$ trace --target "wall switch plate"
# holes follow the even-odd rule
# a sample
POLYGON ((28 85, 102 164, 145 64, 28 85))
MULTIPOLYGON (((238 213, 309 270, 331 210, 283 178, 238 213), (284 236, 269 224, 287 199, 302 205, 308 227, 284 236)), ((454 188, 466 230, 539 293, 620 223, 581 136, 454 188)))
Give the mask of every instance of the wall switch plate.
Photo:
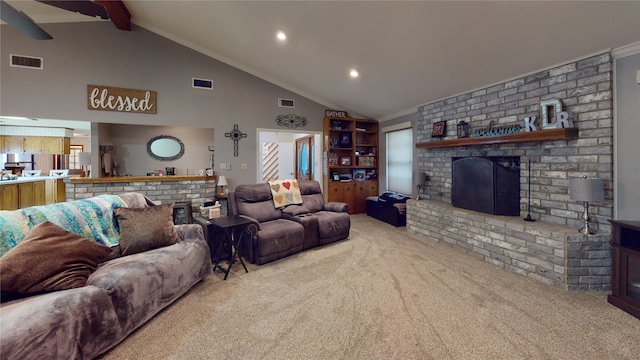
POLYGON ((225 170, 227 167, 225 163, 220 163, 220 168, 221 170, 225 170))
POLYGON ((246 169, 248 168, 247 163, 242 163, 241 165, 241 169, 246 169))
POLYGON ((231 164, 229 163, 230 164, 226 164, 226 170, 231 170, 231 164))

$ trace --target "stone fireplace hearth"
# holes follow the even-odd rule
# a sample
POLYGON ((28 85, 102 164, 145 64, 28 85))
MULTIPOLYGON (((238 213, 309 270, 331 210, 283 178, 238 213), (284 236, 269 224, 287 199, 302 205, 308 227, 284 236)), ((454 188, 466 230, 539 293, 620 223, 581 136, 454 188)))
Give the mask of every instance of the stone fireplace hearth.
POLYGON ((431 239, 458 246, 481 255, 488 261, 505 268, 556 286, 571 289, 609 289, 611 273, 610 256, 610 225, 607 221, 613 214, 611 184, 613 179, 612 114, 612 61, 610 53, 606 52, 439 101, 418 107, 417 138, 417 170, 429 173, 429 181, 421 190, 421 201, 410 200, 407 207, 407 229, 431 239), (452 169, 453 159, 467 157, 516 157, 520 159, 519 216, 497 216, 452 207, 453 176, 452 169), (496 125, 502 127, 524 126, 525 118, 536 117, 540 123, 540 102, 555 99, 559 101, 577 131, 572 137, 513 142, 499 142, 477 145, 467 142, 451 146, 438 146, 439 142, 456 139, 456 124, 463 119, 472 130, 496 125), (590 204, 592 222, 599 235, 584 236, 578 233, 583 204, 572 201, 569 195, 569 178, 586 176, 605 179, 605 203, 590 204), (448 130, 444 138, 431 138, 433 123, 446 120, 448 130), (535 222, 523 222, 529 210, 535 222))

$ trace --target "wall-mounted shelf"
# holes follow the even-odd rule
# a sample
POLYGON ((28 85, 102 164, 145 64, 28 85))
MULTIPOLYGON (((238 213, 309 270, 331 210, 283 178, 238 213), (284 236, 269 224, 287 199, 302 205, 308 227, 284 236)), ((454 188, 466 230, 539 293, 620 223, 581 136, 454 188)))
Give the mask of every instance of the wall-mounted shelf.
POLYGON ((521 132, 514 134, 485 137, 474 137, 416 143, 416 148, 439 148, 463 146, 468 146, 494 144, 530 142, 543 141, 578 139, 578 128, 563 128, 561 129, 553 129, 541 130, 530 132, 521 132))

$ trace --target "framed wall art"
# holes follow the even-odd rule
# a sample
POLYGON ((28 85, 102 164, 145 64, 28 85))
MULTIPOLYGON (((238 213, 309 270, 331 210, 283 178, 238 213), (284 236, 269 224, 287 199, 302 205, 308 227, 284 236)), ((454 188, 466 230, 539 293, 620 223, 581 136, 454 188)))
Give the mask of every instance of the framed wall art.
POLYGON ((446 128, 446 121, 438 121, 440 122, 435 122, 433 125, 432 133, 432 137, 443 137, 445 136, 446 128))

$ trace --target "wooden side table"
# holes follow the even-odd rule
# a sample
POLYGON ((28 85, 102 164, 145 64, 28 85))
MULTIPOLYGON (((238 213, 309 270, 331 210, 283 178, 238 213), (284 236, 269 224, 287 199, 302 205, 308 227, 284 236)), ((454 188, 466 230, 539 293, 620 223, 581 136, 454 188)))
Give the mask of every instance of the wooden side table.
MULTIPOLYGON (((248 235, 248 225, 252 223, 252 221, 243 217, 234 215, 207 220, 215 230, 224 234, 224 240, 218 243, 218 247, 221 247, 225 241, 231 246, 231 255, 229 258, 229 264, 227 270, 218 264, 221 258, 216 259, 213 270, 214 271, 218 268, 225 273, 224 281, 226 280, 230 270, 237 256, 244 269, 248 274, 248 270, 242 258, 242 254, 239 253, 242 243, 248 235)), ((217 249, 216 253, 220 253, 217 249)))

